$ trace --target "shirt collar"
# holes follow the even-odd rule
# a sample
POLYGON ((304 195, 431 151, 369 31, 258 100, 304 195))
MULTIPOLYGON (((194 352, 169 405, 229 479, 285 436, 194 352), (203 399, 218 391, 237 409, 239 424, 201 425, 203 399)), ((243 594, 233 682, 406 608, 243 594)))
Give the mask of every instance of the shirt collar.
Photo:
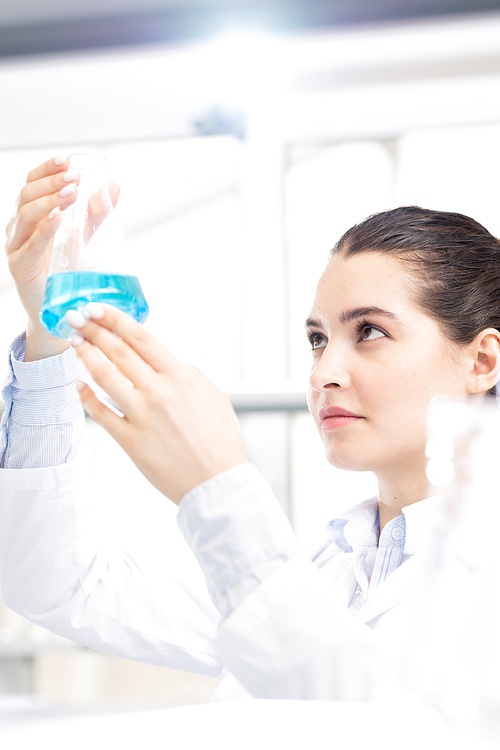
MULTIPOLYGON (((344 513, 342 517, 330 520, 327 525, 327 532, 330 540, 343 552, 353 552, 354 547, 371 547, 378 546, 380 533, 378 499, 375 497, 356 505, 344 513)), ((402 514, 389 523, 401 526, 405 532, 403 554, 412 555, 426 545, 431 536, 436 512, 440 505, 439 498, 432 497, 402 508, 402 514)))
POLYGON ((376 497, 364 501, 345 512, 342 517, 331 520, 327 525, 327 531, 330 539, 344 552, 352 552, 354 546, 376 546, 378 542, 379 530, 378 507, 378 501, 376 497))

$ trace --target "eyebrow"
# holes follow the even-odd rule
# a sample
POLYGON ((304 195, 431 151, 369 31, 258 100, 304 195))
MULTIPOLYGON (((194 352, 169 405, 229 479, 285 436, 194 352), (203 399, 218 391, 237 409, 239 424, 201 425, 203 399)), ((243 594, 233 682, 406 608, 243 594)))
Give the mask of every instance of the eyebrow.
MULTIPOLYGON (((397 316, 391 312, 375 306, 369 307, 359 307, 344 311, 339 318, 340 323, 344 325, 352 320, 374 315, 378 315, 397 320, 397 316)), ((321 323, 317 320, 312 318, 308 318, 305 323, 306 328, 310 327, 321 328, 321 323)))

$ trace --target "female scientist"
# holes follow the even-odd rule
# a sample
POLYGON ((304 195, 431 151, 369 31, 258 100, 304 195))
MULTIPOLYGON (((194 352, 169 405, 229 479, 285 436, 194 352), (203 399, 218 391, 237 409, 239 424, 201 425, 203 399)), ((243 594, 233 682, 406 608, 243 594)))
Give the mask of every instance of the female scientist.
POLYGON ((300 548, 286 518, 265 481, 246 460, 235 416, 227 396, 215 388, 199 371, 178 361, 136 322, 113 308, 89 305, 87 317, 73 310, 66 315, 75 332, 70 350, 39 327, 38 315, 46 278, 47 254, 62 211, 75 200, 78 179, 65 158, 48 161, 29 175, 7 233, 9 265, 28 316, 28 329, 12 345, 0 447, 1 563, 3 598, 8 606, 41 625, 87 646, 133 659, 221 677, 214 698, 235 697, 369 700, 394 648, 412 648, 403 638, 411 631, 411 593, 418 574, 436 500, 429 496, 425 472, 426 412, 431 398, 439 393, 458 401, 492 394, 500 369, 500 243, 474 220, 461 215, 409 207, 376 214, 352 228, 336 244, 319 283, 306 326, 312 360, 308 402, 329 462, 339 468, 375 472, 380 493, 328 523, 324 541, 308 553, 300 548), (179 506, 178 524, 187 544, 184 552, 171 553, 166 543, 153 552, 155 566, 142 562, 152 556, 148 540, 135 539, 123 550, 109 542, 95 544, 80 522, 85 505, 74 476, 75 458, 83 427, 81 402, 92 418, 109 432, 159 491, 179 506), (122 419, 100 402, 87 385, 76 383, 82 364, 124 412, 122 419))

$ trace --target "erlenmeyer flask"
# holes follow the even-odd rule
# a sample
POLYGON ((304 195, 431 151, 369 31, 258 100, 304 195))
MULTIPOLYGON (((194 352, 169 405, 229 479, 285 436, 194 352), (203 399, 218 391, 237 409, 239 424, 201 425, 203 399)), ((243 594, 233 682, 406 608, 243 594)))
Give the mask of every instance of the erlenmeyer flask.
POLYGON ((70 156, 70 167, 80 173, 77 201, 62 213, 62 222, 55 235, 44 297, 40 313, 41 323, 50 333, 68 341, 73 330, 63 318, 68 309, 80 310, 90 302, 100 302, 116 306, 142 323, 147 319, 149 309, 137 276, 132 273, 126 240, 117 218, 109 195, 105 171, 105 157, 98 153, 79 153, 70 156))

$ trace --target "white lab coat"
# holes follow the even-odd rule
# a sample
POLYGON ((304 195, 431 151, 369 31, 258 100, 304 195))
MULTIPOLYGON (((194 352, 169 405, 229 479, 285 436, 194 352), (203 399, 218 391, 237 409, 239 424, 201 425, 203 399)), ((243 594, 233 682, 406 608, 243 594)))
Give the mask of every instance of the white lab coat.
POLYGON ((419 552, 409 559, 381 584, 354 617, 347 608, 356 581, 349 557, 330 544, 312 562, 306 553, 297 554, 267 577, 224 619, 211 601, 201 570, 188 545, 171 555, 167 539, 161 550, 152 551, 148 540, 138 540, 134 547, 125 551, 105 543, 88 542, 72 463, 52 468, 0 471, 0 563, 2 594, 5 603, 23 616, 63 636, 90 647, 127 658, 204 674, 223 677, 214 698, 249 696, 264 698, 370 700, 383 671, 387 673, 392 645, 397 638, 400 651, 412 614, 409 596, 420 567, 419 552))

